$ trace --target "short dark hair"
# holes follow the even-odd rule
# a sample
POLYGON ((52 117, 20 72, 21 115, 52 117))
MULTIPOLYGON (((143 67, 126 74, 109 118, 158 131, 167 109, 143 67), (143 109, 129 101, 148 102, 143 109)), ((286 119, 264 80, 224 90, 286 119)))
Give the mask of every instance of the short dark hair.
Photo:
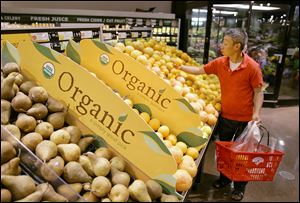
POLYGON ((241 45, 241 49, 242 51, 247 48, 246 47, 248 41, 248 37, 247 33, 243 30, 239 28, 233 28, 229 29, 225 32, 224 36, 226 36, 226 35, 231 37, 235 44, 236 43, 240 43, 241 45))

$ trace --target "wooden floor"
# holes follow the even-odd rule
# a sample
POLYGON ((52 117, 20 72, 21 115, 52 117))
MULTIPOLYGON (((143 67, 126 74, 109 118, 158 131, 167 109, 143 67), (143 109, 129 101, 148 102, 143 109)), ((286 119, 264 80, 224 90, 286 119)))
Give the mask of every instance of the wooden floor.
MULTIPOLYGON (((273 181, 263 182, 249 182, 247 185, 244 197, 243 202, 299 202, 299 106, 294 107, 270 108, 264 108, 262 112, 262 120, 263 124, 269 131, 271 136, 276 138, 281 141, 277 144, 277 148, 285 153, 273 181)), ((213 188, 212 184, 214 180, 218 179, 219 172, 216 170, 215 155, 215 142, 211 140, 203 160, 203 166, 200 178, 200 184, 194 184, 185 201, 197 202, 201 201, 206 202, 226 202, 231 201, 231 193, 233 189, 231 185, 225 188, 218 190, 213 188)))

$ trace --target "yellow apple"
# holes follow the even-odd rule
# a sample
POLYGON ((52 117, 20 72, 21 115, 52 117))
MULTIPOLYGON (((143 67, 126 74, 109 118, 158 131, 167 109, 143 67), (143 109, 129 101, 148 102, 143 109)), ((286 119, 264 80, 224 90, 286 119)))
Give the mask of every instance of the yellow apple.
POLYGON ((185 154, 187 150, 188 147, 187 146, 185 143, 180 141, 181 142, 177 142, 176 145, 178 147, 182 150, 183 154, 185 154))
POLYGON ((170 131, 168 127, 164 125, 163 125, 158 128, 158 132, 160 132, 163 136, 165 138, 169 135, 170 131))
POLYGON ((190 156, 194 159, 196 159, 199 155, 199 153, 197 149, 193 147, 189 147, 186 152, 186 154, 190 156))

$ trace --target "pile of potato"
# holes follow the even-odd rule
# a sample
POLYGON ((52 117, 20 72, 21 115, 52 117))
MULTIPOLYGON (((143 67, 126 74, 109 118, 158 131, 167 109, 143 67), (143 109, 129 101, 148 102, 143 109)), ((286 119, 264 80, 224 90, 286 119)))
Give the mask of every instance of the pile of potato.
MULTIPOLYGON (((120 202, 133 201, 178 201, 178 198, 172 195, 163 194, 161 186, 155 181, 151 180, 144 182, 140 180, 132 178, 126 171, 126 163, 120 156, 114 156, 114 153, 106 147, 100 147, 93 152, 86 149, 93 143, 95 137, 82 135, 81 131, 78 127, 68 125, 65 121, 65 117, 67 113, 66 107, 60 102, 50 97, 45 89, 31 81, 25 81, 20 71, 20 67, 14 63, 8 63, 1 68, 1 124, 13 135, 19 140, 40 159, 44 162, 43 166, 39 168, 39 173, 46 181, 55 182, 58 176, 67 182, 70 187, 88 201, 116 201, 120 202)), ((62 185, 54 189, 48 182, 36 186, 32 184, 33 180, 30 176, 20 178, 17 173, 10 175, 3 175, 1 166, 1 182, 5 187, 4 193, 10 192, 13 200, 18 200, 29 197, 31 201, 72 201, 77 200, 73 193, 69 193, 67 185, 62 185), (24 189, 24 184, 15 184, 20 182, 18 181, 31 183, 30 190, 24 189), (20 191, 27 190, 22 196, 16 196, 20 191), (37 197, 39 194, 39 198, 33 199, 32 196, 37 197), (9 186, 12 181, 14 186, 9 186)), ((15 160, 6 160, 3 163, 19 162, 15 160)), ((1 143, 1 164, 2 164, 2 157, 9 157, 7 156, 2 156, 2 141, 1 143)), ((18 166, 15 170, 19 171, 18 166)))

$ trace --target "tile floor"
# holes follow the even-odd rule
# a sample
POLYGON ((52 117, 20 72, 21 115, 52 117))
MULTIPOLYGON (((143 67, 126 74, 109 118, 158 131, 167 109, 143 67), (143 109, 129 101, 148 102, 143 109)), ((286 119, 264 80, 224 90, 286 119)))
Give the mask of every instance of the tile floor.
MULTIPOLYGON (((299 106, 293 107, 263 108, 262 113, 262 123, 269 131, 271 136, 275 137, 281 141, 281 145, 278 145, 277 149, 284 151, 284 155, 273 181, 257 182, 249 182, 247 185, 244 197, 243 202, 299 202, 299 106)), ((212 185, 213 181, 217 179, 219 173, 216 168, 215 157, 215 143, 212 138, 209 144, 202 163, 203 165, 202 172, 200 176, 200 184, 194 184, 192 189, 189 192, 186 198, 186 201, 197 202, 201 201, 206 202, 224 202, 231 201, 231 191, 233 190, 232 186, 218 190, 213 188, 212 185)))

